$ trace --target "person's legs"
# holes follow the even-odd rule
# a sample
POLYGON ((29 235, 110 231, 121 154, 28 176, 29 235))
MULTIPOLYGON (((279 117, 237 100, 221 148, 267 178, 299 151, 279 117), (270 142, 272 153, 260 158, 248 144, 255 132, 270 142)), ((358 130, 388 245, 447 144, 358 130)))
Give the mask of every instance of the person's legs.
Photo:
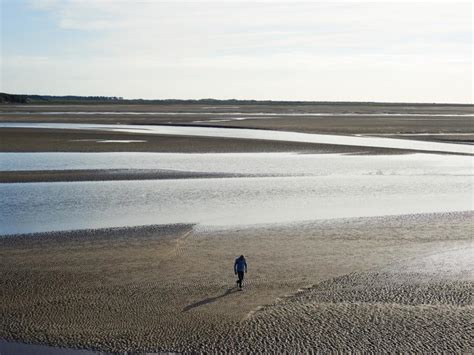
POLYGON ((239 270, 238 275, 239 281, 238 279, 239 288, 242 288, 242 284, 244 277, 244 272, 240 272, 239 270))

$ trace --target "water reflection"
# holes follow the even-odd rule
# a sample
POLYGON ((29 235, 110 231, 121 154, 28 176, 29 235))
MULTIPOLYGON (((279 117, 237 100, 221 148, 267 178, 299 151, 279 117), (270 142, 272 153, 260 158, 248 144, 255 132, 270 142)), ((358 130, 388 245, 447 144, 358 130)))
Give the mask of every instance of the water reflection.
POLYGON ((474 147, 469 145, 400 139, 372 137, 348 136, 318 134, 252 129, 222 128, 195 126, 175 126, 169 125, 165 126, 153 125, 117 125, 95 124, 45 123, 0 123, 0 128, 2 127, 66 129, 76 129, 121 132, 147 134, 196 136, 201 137, 214 137, 244 139, 253 139, 292 142, 353 146, 399 149, 453 153, 474 154, 474 147))
POLYGON ((0 234, 8 234, 58 230, 153 224, 184 223, 199 223, 205 225, 217 226, 288 222, 346 217, 391 215, 415 213, 472 210, 472 176, 382 176, 332 175, 312 177, 243 178, 146 181, 128 181, 0 184, 0 197, 3 202, 0 209, 0 234))
POLYGON ((359 156, 355 155, 327 154, 265 153, 154 153, 132 152, 97 153, 55 153, 0 153, 0 171, 31 170, 65 170, 88 169, 161 169, 213 173, 240 174, 254 174, 301 175, 314 176, 340 174, 370 175, 375 174, 382 175, 472 175, 474 158, 469 156, 455 156, 427 154, 359 156))
POLYGON ((269 174, 273 177, 207 178, 203 179, 32 183, 0 184, 0 234, 8 234, 105 227, 177 223, 197 223, 210 226, 224 226, 266 223, 280 223, 344 217, 374 216, 447 211, 464 211, 473 209, 473 158, 469 156, 422 154, 379 156, 360 156, 333 154, 320 155, 280 153, 179 154, 163 153, 0 153, 1 170, 98 169, 164 169, 214 173, 269 174))

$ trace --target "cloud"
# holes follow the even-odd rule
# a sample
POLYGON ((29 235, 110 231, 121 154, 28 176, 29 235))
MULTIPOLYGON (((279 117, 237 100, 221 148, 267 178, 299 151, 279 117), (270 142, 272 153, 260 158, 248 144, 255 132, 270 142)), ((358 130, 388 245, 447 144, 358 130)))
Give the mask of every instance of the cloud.
MULTIPOLYGON (((355 4, 303 3, 235 3, 227 2, 195 3, 144 1, 94 1, 78 0, 46 2, 42 0, 42 7, 53 14, 60 29, 97 32, 97 39, 90 45, 98 51, 121 55, 125 50, 138 54, 151 54, 161 56, 208 56, 236 54, 264 55, 279 52, 295 52, 318 53, 322 52, 345 53, 349 51, 378 53, 389 51, 406 54, 417 49, 444 52, 446 47, 452 48, 452 42, 441 37, 470 31, 472 16, 459 8, 444 4, 406 4, 402 5, 369 3, 355 4)), ((458 43, 458 49, 467 53, 472 43, 458 43)))
MULTIPOLYGON (((35 67, 54 76, 59 84, 53 90, 69 87, 86 92, 101 90, 114 95, 150 97, 212 97, 323 99, 405 101, 472 101, 472 6, 468 3, 387 3, 239 2, 221 1, 217 2, 108 1, 69 0, 59 1, 40 0, 29 3, 36 11, 49 15, 59 32, 87 34, 88 41, 65 41, 61 52, 50 54, 49 63, 38 62, 35 54, 17 61, 7 57, 3 69, 28 71, 35 67)), ((7 82, 8 86, 25 88, 26 81, 21 84, 12 73, 7 82)), ((41 74, 29 72, 33 79, 41 74)))

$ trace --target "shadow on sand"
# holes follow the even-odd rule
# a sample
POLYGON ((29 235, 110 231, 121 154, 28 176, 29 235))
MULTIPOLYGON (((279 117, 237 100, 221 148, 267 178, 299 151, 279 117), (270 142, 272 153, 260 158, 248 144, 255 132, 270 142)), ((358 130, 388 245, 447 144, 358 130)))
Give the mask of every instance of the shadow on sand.
POLYGON ((230 295, 234 293, 239 291, 238 287, 232 287, 234 288, 227 289, 223 294, 213 297, 207 298, 189 305, 184 308, 183 308, 182 312, 186 312, 194 308, 199 307, 206 304, 212 303, 219 299, 230 295))

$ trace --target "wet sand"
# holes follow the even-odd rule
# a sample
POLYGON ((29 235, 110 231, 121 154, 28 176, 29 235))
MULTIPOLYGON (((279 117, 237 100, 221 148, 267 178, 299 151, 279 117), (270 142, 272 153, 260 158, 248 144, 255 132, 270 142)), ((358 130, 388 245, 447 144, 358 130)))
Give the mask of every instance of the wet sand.
POLYGON ((185 171, 168 170, 160 169, 106 169, 86 170, 57 170, 15 171, 6 171, 0 172, 0 183, 15 183, 38 182, 57 182, 80 181, 90 181, 145 180, 163 180, 217 178, 250 177, 262 177, 271 175, 264 175, 213 173, 185 171))
POLYGON ((246 152, 293 152, 322 154, 327 153, 378 154, 402 154, 412 152, 408 150, 335 145, 327 144, 316 144, 289 142, 248 139, 240 139, 209 137, 201 137, 123 133, 98 132, 94 131, 75 130, 15 128, 1 128, 0 133, 0 152, 167 152, 190 153, 223 153, 246 152), (124 141, 131 140, 139 140, 143 142, 119 143, 120 140, 124 141), (116 141, 109 143, 102 142, 108 140, 116 141))
MULTIPOLYGON (((155 119, 157 111, 161 116, 171 117, 180 112, 179 118, 186 119, 185 115, 193 116, 210 116, 214 114, 223 115, 227 113, 247 115, 257 115, 263 113, 278 115, 287 115, 320 113, 335 114, 362 114, 371 115, 375 114, 420 115, 445 115, 472 114, 474 105, 464 104, 434 104, 426 103, 422 104, 410 103, 362 103, 324 102, 302 103, 288 102, 274 103, 256 102, 252 104, 242 104, 236 103, 231 105, 221 104, 176 103, 172 104, 118 104, 114 103, 106 104, 65 104, 49 105, 15 104, 0 104, 0 113, 8 114, 12 113, 22 117, 30 113, 53 112, 55 116, 64 117, 72 117, 67 113, 72 113, 76 116, 84 116, 92 112, 101 112, 101 116, 107 117, 130 112, 135 116, 142 117, 147 116, 155 119)), ((97 115, 94 119, 101 119, 97 115)))
POLYGON ((387 352, 470 352, 473 346, 472 328, 474 275, 471 257, 474 246, 472 240, 473 212, 332 220, 290 225, 265 225, 234 229, 211 229, 189 225, 153 226, 37 234, 0 238, 0 257, 2 288, 0 307, 1 320, 0 337, 9 340, 112 351, 154 351, 307 352, 317 348, 322 351, 387 352), (237 290, 232 269, 233 259, 241 253, 247 256, 249 268, 243 293, 237 290))
MULTIPOLYGON (((278 105, 257 104, 253 105, 199 105, 195 104, 139 105, 0 105, 0 122, 44 122, 122 124, 145 125, 176 125, 260 129, 321 134, 352 135, 366 135, 441 142, 470 144, 474 143, 474 105, 395 104, 317 103, 309 104, 289 104, 278 105)), ((202 137, 152 135, 108 132, 18 128, 1 128, 0 133, 0 152, 52 152, 57 151, 80 152, 127 151, 158 152, 292 152, 375 154, 396 154, 408 152, 399 150, 318 144, 267 141, 251 139, 238 139, 202 137), (118 140, 135 140, 135 142, 123 143, 118 140)))
MULTIPOLYGON (((473 212, 330 220, 286 225, 262 225, 229 229, 211 229, 190 225, 151 226, 74 231, 0 237, 0 338, 11 341, 107 351, 246 352, 362 352, 427 352, 470 353, 474 347, 472 290, 474 285, 473 244, 473 212), (234 258, 242 253, 248 257, 249 268, 243 293, 236 289, 232 266, 234 258)), ((283 130, 310 133, 388 136, 399 138, 468 143, 474 143, 473 117, 456 116, 473 112, 473 105, 400 105, 317 104, 303 105, 262 106, 156 105, 0 106, 0 122, 47 122, 198 125, 283 130), (60 114, 68 111, 101 112, 106 114, 60 114), (367 116, 332 116, 328 114, 352 112, 367 116), (247 118, 243 120, 228 120, 239 112, 247 118), (306 116, 311 113, 328 112, 327 116, 306 116), (371 115, 378 113, 406 114, 398 116, 371 115), (262 112, 275 114, 264 118, 257 115, 262 112), (58 114, 29 114, 50 111, 58 114), (300 112, 304 116, 284 116, 300 112), (128 111, 136 114, 116 115, 128 111)), ((0 130, 0 151, 5 152, 282 152, 369 154, 407 154, 405 150, 252 140, 45 129, 40 130, 4 128, 0 130)), ((151 170, 1 172, 1 182, 125 180, 207 177, 195 173, 151 170)))
MULTIPOLYGON (((347 103, 293 104, 279 105, 258 104, 252 105, 214 105, 181 104, 169 105, 53 105, 0 105, 0 122, 55 122, 154 125, 159 124, 215 126, 280 130, 310 133, 343 134, 380 134, 461 133, 474 133, 474 105, 408 104, 353 104, 347 103)), ((472 135, 469 140, 473 140, 472 135)))

